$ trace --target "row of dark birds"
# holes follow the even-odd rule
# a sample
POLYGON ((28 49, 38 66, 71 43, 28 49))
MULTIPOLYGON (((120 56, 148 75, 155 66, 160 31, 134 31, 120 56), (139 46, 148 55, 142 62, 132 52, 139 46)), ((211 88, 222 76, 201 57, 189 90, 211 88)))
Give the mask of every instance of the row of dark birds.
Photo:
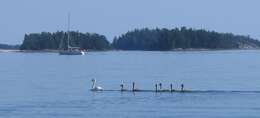
POLYGON ((162 83, 156 83, 155 86, 155 90, 141 90, 136 88, 135 86, 135 82, 133 82, 132 85, 132 89, 130 90, 124 88, 124 84, 122 84, 124 83, 120 84, 120 88, 122 88, 119 90, 124 91, 147 91, 162 92, 172 92, 177 91, 182 92, 186 91, 184 89, 184 84, 181 84, 181 86, 180 90, 177 90, 173 89, 173 84, 170 84, 170 89, 163 89, 163 87, 162 83))

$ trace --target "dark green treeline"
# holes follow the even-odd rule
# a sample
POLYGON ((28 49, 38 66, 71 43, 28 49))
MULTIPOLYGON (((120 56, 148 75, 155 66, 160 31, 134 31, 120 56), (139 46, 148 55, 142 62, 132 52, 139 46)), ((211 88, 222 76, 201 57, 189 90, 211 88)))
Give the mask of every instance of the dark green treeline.
POLYGON ((167 29, 147 29, 147 28, 139 30, 138 29, 127 33, 122 35, 119 37, 114 39, 113 44, 113 45, 115 49, 126 50, 161 50, 186 49, 236 49, 259 48, 260 46, 260 42, 257 40, 253 39, 248 36, 244 36, 234 35, 230 33, 219 33, 212 31, 189 29, 185 28, 187 27, 184 27, 180 28, 176 28, 171 30, 167 29))
MULTIPOLYGON (((133 31, 130 31, 114 39, 111 45, 104 35, 95 34, 87 33, 73 32, 75 31, 70 32, 70 46, 80 47, 81 49, 90 50, 108 50, 112 49, 121 50, 153 50, 164 51, 178 49, 254 49, 260 47, 260 42, 247 36, 235 35, 231 33, 219 33, 212 31, 200 30, 183 27, 182 28, 168 29, 150 29, 146 28, 142 29, 137 29, 133 31)), ((26 34, 23 42, 20 49, 24 50, 28 50, 61 49, 66 49, 67 41, 67 33, 62 31, 58 32, 52 33, 47 32, 26 34)))
MULTIPOLYGON (((66 49, 67 47, 67 33, 62 31, 57 31, 59 32, 52 33, 48 32, 36 33, 26 34, 24 38, 24 40, 21 46, 20 47, 21 50, 40 50, 49 49, 53 50, 62 49, 66 49)), ((93 33, 84 33, 76 32, 72 31, 71 33, 70 31, 70 46, 75 47, 80 47, 81 49, 90 50, 106 50, 111 49, 110 43, 109 43, 104 35, 101 35, 93 33)))

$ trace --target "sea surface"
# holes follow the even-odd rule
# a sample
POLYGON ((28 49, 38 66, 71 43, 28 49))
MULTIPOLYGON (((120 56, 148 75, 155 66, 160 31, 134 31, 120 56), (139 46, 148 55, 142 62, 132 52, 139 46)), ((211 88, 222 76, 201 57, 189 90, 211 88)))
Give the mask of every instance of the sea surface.
POLYGON ((260 118, 260 50, 234 50, 230 51, 192 51, 164 52, 142 51, 119 51, 97 52, 89 52, 83 56, 61 56, 56 53, 23 53, 11 52, 0 53, 0 118, 260 118), (184 84, 186 90, 191 91, 182 93, 178 92, 167 92, 163 93, 157 92, 126 92, 114 91, 90 92, 92 78, 97 79, 97 84, 107 90, 120 90, 120 85, 123 81, 126 89, 131 89, 132 82, 136 82, 136 88, 143 90, 155 90, 155 83, 162 83, 164 89, 169 89, 169 85, 173 84, 174 89, 180 90, 180 84, 184 84))

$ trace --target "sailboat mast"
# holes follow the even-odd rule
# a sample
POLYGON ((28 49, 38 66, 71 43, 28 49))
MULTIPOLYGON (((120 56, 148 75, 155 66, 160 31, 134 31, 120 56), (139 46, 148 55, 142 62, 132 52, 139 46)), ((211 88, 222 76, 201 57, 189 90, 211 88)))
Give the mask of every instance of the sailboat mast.
POLYGON ((67 35, 68 33, 67 37, 68 36, 67 44, 68 50, 70 48, 69 44, 70 36, 70 13, 68 13, 68 26, 67 35))

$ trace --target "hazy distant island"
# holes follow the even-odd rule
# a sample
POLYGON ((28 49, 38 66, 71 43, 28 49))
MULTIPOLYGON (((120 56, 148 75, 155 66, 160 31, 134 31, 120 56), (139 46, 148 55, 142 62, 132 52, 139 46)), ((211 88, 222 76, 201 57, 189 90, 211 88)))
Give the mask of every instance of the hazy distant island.
MULTIPOLYGON (((168 29, 149 29, 147 28, 130 31, 118 37, 115 37, 111 44, 104 35, 93 33, 84 33, 72 31, 70 33, 70 45, 79 47, 86 50, 95 50, 99 51, 106 50, 134 50, 157 51, 165 51, 183 49, 214 49, 256 49, 260 48, 260 41, 249 37, 250 36, 235 35, 231 33, 220 33, 213 31, 209 31, 201 29, 194 29, 183 27, 182 28, 168 29)), ((52 50, 65 49, 64 45, 67 45, 66 36, 67 38, 67 33, 62 31, 58 31, 53 33, 47 32, 26 34, 23 42, 19 49, 24 50, 52 50)))
POLYGON ((20 47, 20 45, 14 45, 4 44, 0 44, 0 51, 1 49, 4 50, 18 50, 20 47))

